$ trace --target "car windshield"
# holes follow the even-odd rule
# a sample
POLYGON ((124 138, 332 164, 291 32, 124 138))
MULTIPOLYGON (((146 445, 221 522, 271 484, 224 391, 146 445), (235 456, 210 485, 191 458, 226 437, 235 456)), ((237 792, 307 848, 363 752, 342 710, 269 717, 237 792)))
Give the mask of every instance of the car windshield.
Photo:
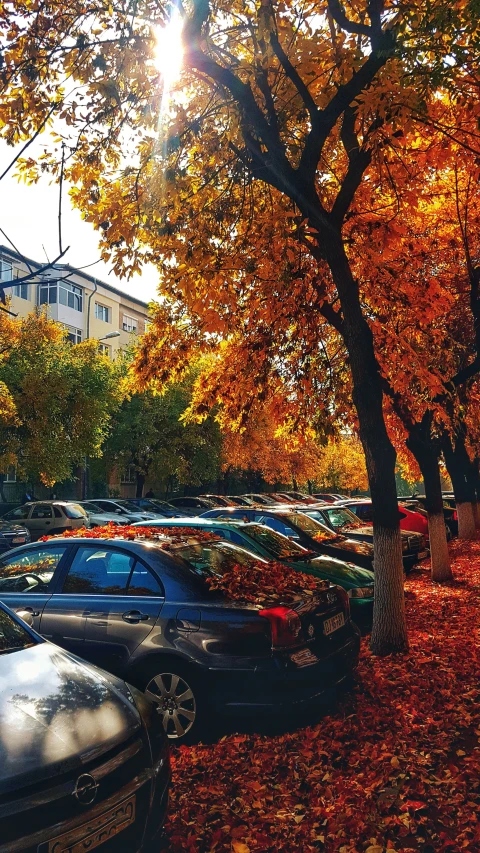
POLYGON ((89 501, 88 503, 79 503, 78 505, 82 507, 87 513, 103 513, 104 511, 98 505, 93 502, 89 501))
POLYGON ((210 542, 203 543, 183 545, 171 550, 175 555, 183 558, 194 572, 202 577, 217 575, 222 575, 226 572, 232 570, 234 566, 239 565, 246 567, 253 566, 259 562, 263 562, 262 558, 256 557, 243 549, 226 542, 210 542))
POLYGON ((304 547, 291 540, 287 537, 263 525, 251 524, 245 530, 251 539, 263 546, 273 555, 277 558, 282 559, 286 559, 294 557, 297 559, 303 557, 308 560, 309 552, 304 547))
POLYGON ((318 541, 334 541, 340 537, 323 524, 303 513, 289 513, 281 516, 282 518, 296 526, 305 533, 318 541))
POLYGON ((114 502, 124 509, 130 512, 134 512, 138 513, 141 512, 141 508, 135 504, 127 500, 118 500, 114 502))
POLYGON ((27 648, 31 646, 35 645, 35 640, 29 633, 6 612, 0 608, 0 654, 5 654, 27 648))
POLYGON ((80 519, 86 517, 86 512, 83 507, 77 504, 68 504, 63 507, 66 516, 70 519, 80 519))
POLYGON ((362 526, 356 515, 346 508, 324 508, 323 513, 327 515, 330 523, 336 530, 341 530, 357 528, 362 526))
POLYGON ((128 506, 135 506, 136 511, 139 511, 139 509, 144 510, 155 513, 161 510, 163 503, 163 508, 170 508, 169 505, 161 501, 154 501, 147 499, 142 499, 137 503, 128 501, 128 506))

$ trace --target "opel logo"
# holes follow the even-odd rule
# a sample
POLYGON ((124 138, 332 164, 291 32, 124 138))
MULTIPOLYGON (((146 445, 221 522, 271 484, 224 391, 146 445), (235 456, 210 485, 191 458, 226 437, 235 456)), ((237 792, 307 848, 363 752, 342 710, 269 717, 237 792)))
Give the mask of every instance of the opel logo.
POLYGON ((84 805, 89 805, 94 801, 97 795, 99 786, 91 774, 83 774, 77 779, 73 793, 73 794, 80 803, 84 805))
POLYGON ((313 624, 310 624, 308 628, 308 633, 309 637, 313 637, 315 629, 313 624))
POLYGON ((327 600, 329 604, 332 604, 336 602, 336 595, 333 593, 329 592, 328 594, 327 592, 327 600))

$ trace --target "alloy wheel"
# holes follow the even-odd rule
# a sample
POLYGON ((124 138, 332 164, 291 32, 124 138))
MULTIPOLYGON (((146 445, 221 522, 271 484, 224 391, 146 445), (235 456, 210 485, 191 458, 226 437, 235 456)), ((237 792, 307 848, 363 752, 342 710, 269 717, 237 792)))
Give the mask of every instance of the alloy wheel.
POLYGON ((145 693, 150 700, 154 702, 160 715, 163 719, 163 726, 168 737, 172 739, 179 739, 184 737, 191 729, 195 721, 197 713, 196 702, 192 689, 185 679, 177 674, 171 673, 162 673, 153 677, 146 686, 145 693))

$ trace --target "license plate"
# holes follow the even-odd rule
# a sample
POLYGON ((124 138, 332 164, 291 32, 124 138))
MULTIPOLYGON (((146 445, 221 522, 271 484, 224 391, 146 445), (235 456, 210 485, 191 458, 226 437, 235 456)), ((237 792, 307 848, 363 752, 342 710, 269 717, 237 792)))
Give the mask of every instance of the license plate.
POLYGON ((428 558, 428 551, 426 550, 422 551, 420 551, 417 556, 417 559, 425 559, 427 556, 428 558))
POLYGON ((344 613, 340 613, 326 620, 325 620, 323 628, 324 634, 328 635, 332 633, 336 630, 342 627, 345 623, 345 618, 344 613))
POLYGON ((307 648, 295 653, 290 655, 291 660, 300 667, 310 665, 318 662, 318 658, 311 650, 307 648))
POLYGON ((136 810, 135 795, 133 795, 105 813, 78 827, 52 840, 48 844, 47 853, 85 853, 94 849, 108 841, 134 823, 136 810))
POLYGON ((17 536, 12 538, 12 544, 22 544, 26 542, 26 537, 24 536, 17 536))

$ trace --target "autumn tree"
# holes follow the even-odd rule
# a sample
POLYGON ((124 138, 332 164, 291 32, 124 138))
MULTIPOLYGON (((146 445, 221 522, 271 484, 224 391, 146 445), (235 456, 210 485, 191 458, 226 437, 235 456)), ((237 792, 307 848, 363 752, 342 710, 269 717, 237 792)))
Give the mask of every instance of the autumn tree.
MULTIPOLYGON (((398 187, 391 185, 388 203, 371 170, 388 172, 403 157, 397 140, 418 125, 429 125, 428 108, 435 100, 440 77, 429 77, 428 47, 425 38, 432 10, 419 3, 393 4, 360 0, 346 10, 335 0, 326 3, 218 2, 195 0, 177 9, 183 18, 184 64, 181 95, 168 109, 166 83, 172 79, 166 62, 161 123, 156 116, 159 79, 154 65, 152 27, 166 22, 167 4, 107 7, 98 3, 45 4, 29 8, 13 0, 3 8, 2 30, 10 42, 4 54, 2 115, 3 136, 13 143, 34 135, 56 115, 67 152, 65 177, 74 184, 73 197, 87 218, 102 230, 104 253, 113 255, 116 270, 127 274, 152 259, 161 270, 163 300, 137 365, 140 381, 162 383, 181 374, 200 339, 206 349, 222 341, 221 357, 203 385, 205 405, 213 399, 235 420, 252 399, 262 399, 271 382, 288 374, 290 384, 311 402, 329 367, 322 336, 335 334, 347 353, 354 400, 374 507, 376 594, 372 647, 379 654, 406 647, 401 547, 395 485, 395 452, 386 427, 383 410, 384 383, 371 319, 377 284, 355 258, 364 241, 363 216, 389 223, 398 187), (225 366, 236 369, 237 381, 225 385, 225 366)), ((58 174, 59 158, 53 146, 38 163, 25 157, 19 166, 33 181, 46 169, 58 174)), ((372 221, 369 242, 379 259, 396 237, 385 228, 380 241, 372 221)))
POLYGON ((82 463, 85 455, 98 456, 109 430, 112 415, 120 401, 121 393, 114 364, 98 353, 98 344, 92 340, 73 345, 67 341, 65 329, 39 311, 20 319, 13 319, 4 312, 0 312, 0 387, 2 391, 0 418, 0 464, 4 472, 13 464, 25 478, 51 486, 72 477, 75 467, 82 463))
POLYGON ((365 457, 359 441, 353 436, 341 436, 338 438, 330 441, 325 447, 321 448, 315 473, 315 480, 319 488, 323 490, 343 493, 358 490, 368 490, 368 479, 365 464, 365 457))

